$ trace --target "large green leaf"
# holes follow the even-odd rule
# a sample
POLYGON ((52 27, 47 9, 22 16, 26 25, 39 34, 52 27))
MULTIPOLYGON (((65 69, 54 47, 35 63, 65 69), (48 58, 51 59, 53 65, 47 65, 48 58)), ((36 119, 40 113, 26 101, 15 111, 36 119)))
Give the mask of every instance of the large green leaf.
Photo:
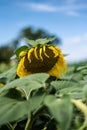
POLYGON ((30 92, 33 90, 35 90, 42 87, 46 87, 44 86, 45 84, 45 82, 48 78, 49 77, 48 74, 43 73, 39 73, 37 74, 33 74, 29 76, 25 76, 25 77, 19 79, 15 79, 15 80, 5 85, 4 87, 0 88, 0 92, 4 92, 3 91, 8 89, 11 88, 17 88, 21 90, 23 91, 21 92, 24 92, 27 98, 29 98, 30 92))
POLYGON ((23 84, 20 85, 22 86, 18 85, 17 86, 17 87, 20 91, 21 89, 21 92, 25 95, 27 99, 29 99, 30 93, 34 90, 38 89, 45 86, 44 85, 44 84, 34 81, 29 81, 28 84, 23 86, 23 84))
POLYGON ((65 95, 65 97, 64 95, 62 99, 58 99, 53 96, 48 96, 46 97, 44 102, 45 104, 48 108, 53 116, 60 125, 61 126, 61 130, 68 130, 69 127, 71 122, 72 116, 72 112, 73 108, 71 103, 70 100, 69 96, 65 95))
POLYGON ((11 98, 4 95, 3 97, 1 94, 0 99, 0 125, 7 124, 5 123, 16 121, 20 119, 22 119, 28 116, 28 114, 29 114, 35 110, 38 110, 36 109, 40 108, 41 105, 43 101, 44 97, 44 93, 42 94, 43 93, 39 94, 41 93, 37 94, 38 95, 34 96, 29 100, 19 99, 15 98, 11 98))

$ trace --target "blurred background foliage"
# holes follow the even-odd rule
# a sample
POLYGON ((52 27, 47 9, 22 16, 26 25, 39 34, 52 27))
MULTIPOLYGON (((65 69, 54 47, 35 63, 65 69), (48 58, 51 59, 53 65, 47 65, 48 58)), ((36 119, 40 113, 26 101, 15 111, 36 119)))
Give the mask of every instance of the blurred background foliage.
POLYGON ((55 36, 56 38, 52 43, 52 44, 56 44, 56 45, 60 43, 60 38, 59 38, 53 34, 51 34, 45 30, 43 29, 36 29, 32 27, 25 27, 27 28, 23 28, 19 33, 17 37, 18 38, 13 39, 8 45, 2 46, 0 48, 0 63, 4 63, 8 64, 10 62, 10 58, 13 54, 13 52, 17 47, 21 46, 21 41, 23 41, 24 43, 23 39, 24 41, 24 38, 29 38, 27 39, 33 40, 31 39, 35 40, 40 38, 53 37, 55 36))
POLYGON ((2 62, 9 63, 10 61, 10 57, 11 57, 13 53, 13 49, 9 46, 5 45, 7 46, 4 46, 0 47, 0 63, 4 63, 2 62))

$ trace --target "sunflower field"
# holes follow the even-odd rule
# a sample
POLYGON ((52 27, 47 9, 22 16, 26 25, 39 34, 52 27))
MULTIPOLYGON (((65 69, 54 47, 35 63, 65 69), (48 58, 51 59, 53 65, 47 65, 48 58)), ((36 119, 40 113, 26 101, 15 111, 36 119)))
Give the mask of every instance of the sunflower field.
POLYGON ((48 43, 55 39, 53 38, 47 38, 43 39, 38 39, 34 41, 34 40, 25 39, 28 44, 29 42, 29 46, 23 46, 14 51, 14 56, 11 58, 15 63, 3 72, 1 70, 0 79, 0 130, 87 130, 87 65, 86 63, 82 64, 75 64, 67 65, 65 58, 65 56, 60 48, 54 45, 48 43))

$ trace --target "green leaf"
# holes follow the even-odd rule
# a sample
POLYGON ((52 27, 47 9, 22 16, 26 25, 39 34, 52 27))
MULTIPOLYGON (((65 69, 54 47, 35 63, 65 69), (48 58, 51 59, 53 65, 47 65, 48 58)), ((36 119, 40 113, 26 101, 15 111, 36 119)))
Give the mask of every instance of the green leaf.
POLYGON ((74 98, 79 99, 84 97, 84 95, 82 89, 83 84, 81 83, 80 83, 73 81, 70 80, 69 82, 69 80, 67 81, 68 80, 64 81, 60 80, 62 81, 52 81, 51 84, 56 90, 57 91, 57 95, 60 97, 64 94, 69 94, 71 98, 74 98))
POLYGON ((4 92, 2 91, 7 90, 10 88, 18 88, 18 89, 23 91, 21 92, 25 92, 22 94, 26 93, 25 94, 28 99, 31 92, 32 91, 42 87, 44 87, 46 79, 47 80, 49 76, 49 75, 45 73, 40 73, 38 74, 33 74, 28 76, 22 77, 24 78, 17 79, 5 85, 4 87, 0 88, 0 92, 4 92))
POLYGON ((87 82, 86 82, 83 89, 84 94, 84 98, 85 96, 87 101, 87 82))
POLYGON ((17 88, 23 92, 27 99, 29 99, 30 94, 32 91, 40 88, 43 87, 43 84, 35 81, 30 81, 29 80, 28 85, 24 86, 21 85, 20 87, 20 84, 17 88))
POLYGON ((76 71, 80 71, 86 69, 87 71, 87 66, 80 66, 82 67, 78 67, 77 66, 76 71))
POLYGON ((87 80, 87 75, 86 75, 83 77, 86 82, 87 80))
POLYGON ((83 80, 83 75, 79 72, 74 73, 72 75, 72 79, 77 80, 78 81, 83 80))
POLYGON ((43 101, 44 97, 44 93, 42 94, 43 93, 39 94, 35 96, 34 96, 29 100, 18 99, 6 97, 5 94, 3 97, 1 94, 0 99, 0 125, 7 124, 5 123, 16 121, 20 119, 22 119, 28 116, 28 114, 29 114, 35 110, 39 109, 43 101))
POLYGON ((39 45, 40 44, 41 45, 46 44, 51 41, 55 40, 55 37, 50 37, 52 38, 47 38, 34 40, 30 40, 26 38, 25 37, 25 41, 29 44, 34 47, 35 46, 39 45))
POLYGON ((26 45, 22 46, 15 50, 14 52, 18 58, 20 52, 28 49, 28 46, 24 46, 26 45))
POLYGON ((61 98, 63 99, 58 99, 53 96, 48 96, 46 97, 44 102, 46 106, 47 106, 50 111, 50 112, 56 120, 60 125, 61 126, 61 130, 68 130, 71 122, 72 117, 72 113, 73 109, 69 96, 66 95, 61 98))
POLYGON ((15 78, 16 74, 16 66, 17 68, 16 64, 15 66, 5 72, 1 74, 0 73, 0 78, 6 78, 7 80, 7 82, 9 82, 15 78))

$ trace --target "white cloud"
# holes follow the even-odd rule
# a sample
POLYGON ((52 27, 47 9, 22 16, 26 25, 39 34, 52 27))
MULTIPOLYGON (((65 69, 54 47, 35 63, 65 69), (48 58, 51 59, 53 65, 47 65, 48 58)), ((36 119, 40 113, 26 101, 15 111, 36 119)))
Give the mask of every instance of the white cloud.
MULTIPOLYGON (((27 6, 29 6, 30 8, 37 10, 37 11, 46 11, 46 12, 53 12, 56 11, 56 8, 53 6, 50 5, 50 6, 46 4, 41 4, 39 3, 37 4, 37 3, 30 3, 30 4, 28 4, 27 6)), ((25 6, 26 6, 26 5, 25 6)))
POLYGON ((81 35, 78 36, 66 38, 63 40, 63 44, 62 49, 64 53, 69 54, 66 58, 67 61, 70 62, 76 62, 87 59, 87 33, 84 34, 80 36, 81 35))
MULTIPOLYGON (((81 5, 81 3, 79 4, 80 3, 76 4, 75 1, 77 0, 71 0, 70 4, 68 4, 67 5, 67 1, 65 5, 63 2, 61 6, 60 6, 56 4, 57 5, 53 5, 45 3, 37 3, 31 2, 33 3, 27 2, 16 3, 18 4, 16 5, 23 7, 28 10, 38 11, 49 12, 58 12, 67 14, 73 16, 78 16, 79 15, 79 11, 82 10, 87 10, 87 4, 82 3, 81 5)), ((69 3, 69 0, 67 0, 68 2, 69 3)))
POLYGON ((71 16, 79 16, 79 13, 75 11, 68 11, 67 14, 71 16))
POLYGON ((83 43, 87 43, 87 33, 84 34, 79 36, 76 36, 63 39, 63 43, 67 45, 77 45, 78 43, 78 45, 83 43))
POLYGON ((57 8, 55 6, 47 5, 49 4, 39 3, 32 3, 28 2, 25 2, 21 3, 17 3, 17 5, 21 6, 29 10, 31 9, 35 11, 42 11, 45 12, 43 11, 49 12, 53 12, 57 11, 57 8))
POLYGON ((66 57, 66 61, 69 62, 77 62, 87 60, 87 46, 83 46, 83 47, 74 48, 74 51, 71 47, 69 50, 70 51, 68 56, 66 57))

